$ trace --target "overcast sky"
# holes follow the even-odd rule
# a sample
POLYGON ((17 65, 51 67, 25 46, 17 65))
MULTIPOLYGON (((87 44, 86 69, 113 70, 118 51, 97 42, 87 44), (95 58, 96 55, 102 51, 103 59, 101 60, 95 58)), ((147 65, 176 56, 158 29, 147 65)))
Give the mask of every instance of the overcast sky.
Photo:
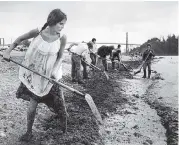
POLYGON ((64 2, 60 1, 52 2, 42 2, 44 1, 36 2, 25 2, 4 2, 0 1, 0 37, 5 38, 5 42, 9 43, 17 37, 22 34, 28 32, 28 31, 37 27, 42 27, 46 20, 50 11, 56 8, 60 8, 64 12, 67 14, 67 22, 63 31, 67 35, 68 41, 90 41, 94 36, 97 40, 97 42, 110 42, 125 43, 125 33, 128 32, 129 34, 129 43, 136 43, 141 44, 153 37, 159 37, 163 36, 165 37, 170 34, 174 34, 178 35, 178 2, 160 2, 123 2, 119 1, 109 2, 91 2, 79 2, 70 1, 64 2))

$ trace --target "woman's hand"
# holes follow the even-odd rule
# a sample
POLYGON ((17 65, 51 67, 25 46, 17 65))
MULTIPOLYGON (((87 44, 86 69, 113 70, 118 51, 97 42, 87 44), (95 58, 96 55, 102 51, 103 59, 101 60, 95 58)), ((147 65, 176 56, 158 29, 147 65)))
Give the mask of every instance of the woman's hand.
POLYGON ((53 68, 52 75, 51 73, 51 78, 55 79, 56 81, 58 79, 59 75, 59 71, 62 64, 62 59, 61 59, 57 62, 56 62, 53 68))
POLYGON ((51 78, 51 82, 52 84, 56 84, 56 80, 57 81, 55 77, 52 75, 51 78))
POLYGON ((57 80, 57 76, 56 78, 57 74, 57 70, 55 68, 52 72, 51 77, 52 79, 57 80))

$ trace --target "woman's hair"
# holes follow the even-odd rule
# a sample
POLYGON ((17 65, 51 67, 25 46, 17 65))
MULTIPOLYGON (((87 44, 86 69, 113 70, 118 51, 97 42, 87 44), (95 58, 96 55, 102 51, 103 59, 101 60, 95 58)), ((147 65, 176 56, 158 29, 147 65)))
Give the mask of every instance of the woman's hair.
POLYGON ((119 44, 118 44, 117 48, 118 46, 118 48, 122 46, 119 44))
POLYGON ((52 10, 48 16, 47 21, 42 28, 40 32, 44 30, 47 26, 53 26, 65 19, 67 20, 67 17, 65 13, 64 13, 59 9, 55 9, 53 10, 52 10))

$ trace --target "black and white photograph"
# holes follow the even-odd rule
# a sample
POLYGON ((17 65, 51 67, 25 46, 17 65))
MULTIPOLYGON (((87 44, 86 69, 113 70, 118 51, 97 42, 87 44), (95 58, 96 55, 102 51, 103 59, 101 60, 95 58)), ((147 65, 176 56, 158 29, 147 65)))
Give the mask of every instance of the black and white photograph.
POLYGON ((0 145, 178 145, 178 46, 178 1, 88 1, 83 0, 79 1, 0 1, 0 119, 0 145))

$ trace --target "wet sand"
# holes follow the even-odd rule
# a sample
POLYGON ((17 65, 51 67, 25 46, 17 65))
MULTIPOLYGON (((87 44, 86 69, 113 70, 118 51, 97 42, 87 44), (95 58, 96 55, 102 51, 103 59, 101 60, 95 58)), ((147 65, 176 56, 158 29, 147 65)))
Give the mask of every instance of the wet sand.
POLYGON ((156 63, 153 64, 153 69, 154 69, 160 74, 162 79, 155 79, 148 89, 143 97, 143 98, 147 104, 148 103, 151 107, 152 108, 156 110, 158 115, 161 117, 161 122, 164 127, 165 127, 166 131, 167 140, 167 144, 172 145, 177 145, 178 143, 178 80, 178 60, 177 56, 166 56, 164 57, 157 57, 161 60, 156 63))
POLYGON ((166 129, 162 126, 161 122, 161 118, 157 115, 157 113, 155 109, 151 109, 149 105, 145 103, 145 102, 142 98, 145 93, 145 92, 152 82, 151 80, 145 79, 141 79, 142 76, 135 76, 134 79, 124 79, 117 81, 120 85, 121 83, 122 95, 128 100, 124 107, 119 106, 119 108, 117 108, 117 111, 105 119, 105 127, 108 132, 108 134, 103 137, 106 145, 114 145, 112 144, 119 145, 125 144, 136 145, 148 144, 159 145, 165 145, 167 140, 165 135, 166 129))

